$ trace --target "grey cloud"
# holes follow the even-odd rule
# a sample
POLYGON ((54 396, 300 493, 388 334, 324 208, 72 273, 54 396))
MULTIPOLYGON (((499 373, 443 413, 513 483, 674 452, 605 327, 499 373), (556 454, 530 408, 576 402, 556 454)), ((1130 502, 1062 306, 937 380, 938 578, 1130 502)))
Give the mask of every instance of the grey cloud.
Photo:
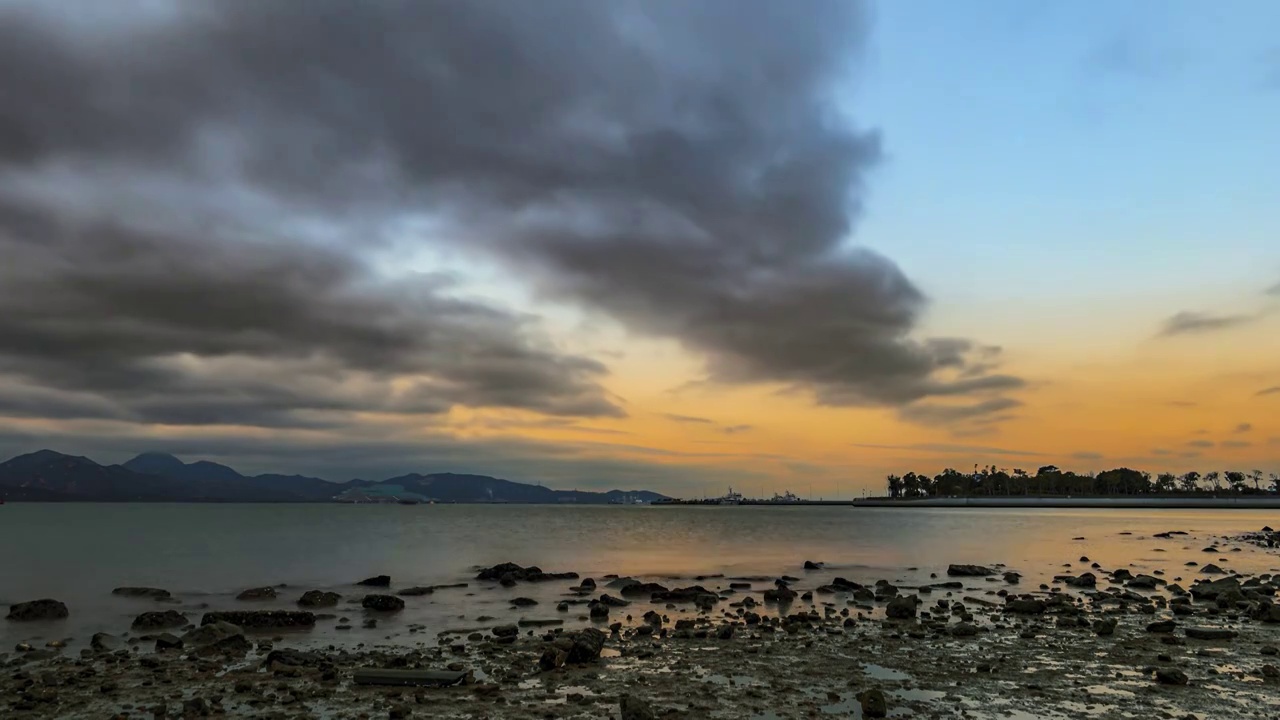
POLYGON ((662 416, 674 422, 690 424, 713 424, 712 420, 706 418, 668 413, 667 413, 662 416))
MULTIPOLYGON (((336 228, 347 245, 368 245, 378 233, 349 238, 352 216, 430 216, 459 247, 504 263, 543 294, 605 313, 637 332, 676 340, 705 359, 707 379, 717 383, 775 383, 809 392, 822 404, 902 406, 905 419, 944 423, 1017 405, 1003 394, 1023 388, 1023 379, 998 372, 998 351, 963 339, 913 338, 926 296, 887 258, 848 245, 867 177, 881 156, 879 137, 854 129, 838 110, 868 24, 860 2, 814 0, 799 8, 765 0, 707 0, 697 3, 553 1, 533 3, 391 2, 240 0, 175 6, 100 28, 72 27, 65 5, 29 1, 0 9, 0 86, 34 101, 0 108, 0 170, 24 175, 23 192, 58 197, 81 212, 108 212, 102 197, 62 197, 46 186, 60 168, 112 168, 111 177, 181 176, 162 187, 192 187, 236 208, 251 196, 336 228), (928 398, 970 399, 970 410, 938 409, 928 398)), ((353 293, 366 276, 328 264, 283 263, 281 285, 263 299, 300 314, 287 291, 332 279, 343 297, 320 296, 331 338, 351 329, 354 340, 308 343, 285 352, 322 351, 360 362, 389 361, 401 372, 419 370, 422 349, 404 338, 419 316, 481 318, 483 340, 455 345, 456 354, 480 359, 496 340, 487 328, 520 324, 422 292, 408 308, 376 290, 353 293), (371 306, 391 319, 352 329, 349 320, 371 306)), ((592 415, 620 412, 594 385, 600 365, 515 343, 499 347, 493 363, 450 367, 443 396, 451 400, 592 415)), ((231 319, 257 314, 249 294, 216 302, 209 318, 194 318, 188 344, 225 342, 231 319)), ((158 295, 97 288, 125 323, 158 295)), ((236 344, 281 342, 289 332, 235 333, 236 344)), ((221 240, 202 249, 228 265, 221 240)), ((46 339, 65 351, 67 337, 46 339)))
POLYGON ((748 424, 737 424, 739 425, 734 425, 722 427, 720 431, 725 434, 732 435, 751 431, 755 426, 748 424))
POLYGON ((1220 446, 1224 448, 1246 448, 1251 446, 1251 443, 1246 441, 1238 441, 1229 440, 1220 442, 1220 446))
POLYGON ((144 231, 114 223, 75 223, 29 209, 0 205, 0 313, 0 411, 30 416, 126 418, 149 423, 307 425, 306 411, 375 411, 440 414, 456 404, 480 407, 511 407, 558 415, 622 415, 599 384, 607 369, 595 360, 561 354, 542 343, 522 316, 445 295, 439 278, 380 284, 359 261, 337 250, 281 242, 248 244, 215 235, 144 231))
POLYGON ((1156 456, 1166 456, 1174 454, 1172 451, 1167 449, 1161 448, 1156 448, 1151 450, 1151 453, 1156 456))
POLYGON ((989 455, 1034 456, 1042 456, 1046 453, 1015 449, 986 446, 966 445, 939 443, 921 443, 901 445, 867 444, 854 443, 853 446, 874 449, 883 449, 904 450, 933 453, 970 455, 974 456, 989 455))
POLYGON ((1104 458, 1104 455, 1096 452, 1083 451, 1072 453, 1070 457, 1074 459, 1083 460, 1100 460, 1104 458))
POLYGON ((1190 447, 1201 448, 1212 448, 1216 444, 1212 441, 1204 440, 1193 440, 1184 444, 1190 447))
POLYGON ((1253 429, 1253 425, 1249 423, 1239 423, 1234 429, 1234 433, 1240 434, 1249 432, 1253 429))
POLYGON ((903 408, 899 413, 907 420, 927 425, 944 425, 980 419, 1022 406, 1023 402, 1010 398, 993 398, 966 404, 917 403, 903 408))
POLYGON ((1255 393, 1255 396, 1266 396, 1276 394, 1280 394, 1280 386, 1275 386, 1266 388, 1255 393))
POLYGON ((1273 296, 1280 296, 1280 283, 1277 283, 1266 290, 1265 294, 1273 296))
POLYGON ((1184 311, 1176 314, 1166 320, 1159 334, 1163 337, 1171 337, 1180 335, 1204 333, 1235 328, 1256 321, 1260 316, 1239 314, 1231 315, 1214 315, 1196 312, 1184 311))

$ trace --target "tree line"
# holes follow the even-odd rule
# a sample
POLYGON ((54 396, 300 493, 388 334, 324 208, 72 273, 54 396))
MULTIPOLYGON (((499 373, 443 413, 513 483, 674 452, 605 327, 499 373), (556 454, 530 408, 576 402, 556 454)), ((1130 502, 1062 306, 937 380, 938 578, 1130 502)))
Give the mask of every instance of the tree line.
POLYGON ((908 498, 963 496, 1121 496, 1144 495, 1257 495, 1280 494, 1280 475, 1273 473, 1264 478, 1261 469, 1248 473, 1240 471, 1189 472, 1179 475, 1164 473, 1156 475, 1127 468, 1118 468, 1097 473, 1081 474, 1046 464, 1033 475, 1022 469, 1009 470, 992 466, 964 474, 950 467, 933 476, 909 472, 904 475, 889 475, 886 479, 890 498, 908 498))

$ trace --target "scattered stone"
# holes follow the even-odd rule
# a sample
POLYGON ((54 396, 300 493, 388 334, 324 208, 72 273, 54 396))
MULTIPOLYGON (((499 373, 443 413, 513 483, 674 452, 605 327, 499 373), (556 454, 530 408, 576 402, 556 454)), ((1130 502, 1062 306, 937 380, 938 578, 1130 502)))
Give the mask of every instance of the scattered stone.
POLYGON ((252 649, 252 645, 245 637, 240 627, 224 621, 216 620, 204 624, 200 627, 187 632, 181 639, 185 646, 194 649, 197 654, 205 655, 220 654, 243 655, 252 649))
POLYGON ((803 566, 805 570, 819 570, 823 569, 823 563, 806 560, 803 566))
POLYGON ((539 601, 526 597, 517 597, 510 600, 510 604, 517 607, 528 607, 537 605, 539 601))
POLYGON ((1106 618, 1097 620, 1093 622, 1093 629, 1096 635, 1101 636, 1113 636, 1118 623, 1115 618, 1106 618))
POLYGON ((656 714, 648 703, 641 699, 631 695, 623 695, 620 700, 620 704, 621 720, 656 720, 656 714))
POLYGON ((1016 572, 1009 571, 1004 573, 1003 576, 1004 581, 1009 584, 1018 584, 1021 579, 1021 575, 1016 572))
POLYGON ((1047 605, 1044 600, 1035 599, 1017 598, 1008 601, 1005 606, 1008 611, 1018 614, 1042 614, 1047 610, 1047 605))
POLYGON ((169 633, 161 633, 155 637, 155 651, 160 652, 168 650, 181 649, 184 647, 184 641, 180 638, 169 633))
POLYGON ((1237 637, 1238 633, 1232 630, 1220 628, 1206 628, 1193 627, 1185 629, 1185 633, 1188 638, 1203 640, 1228 640, 1237 637))
POLYGON ((863 716, 870 718, 882 718, 886 717, 888 713, 886 697, 882 691, 878 689, 870 689, 857 694, 856 698, 860 704, 863 716))
POLYGON ((1173 633, 1177 626, 1177 623, 1172 620, 1164 620, 1153 622, 1147 625, 1146 631, 1150 633, 1173 633))
POLYGON ((1188 676, 1182 671, 1175 668, 1160 668, 1156 670, 1156 679, 1158 683, 1168 685, 1175 685, 1180 686, 1187 685, 1189 681, 1188 676))
POLYGON ((891 600, 886 607, 886 616, 892 619, 910 619, 916 617, 918 597, 914 596, 899 596, 891 600))
POLYGON ((206 625, 218 622, 224 622, 243 628, 259 629, 268 628, 292 628, 313 627, 316 621, 316 617, 313 613, 305 611, 262 610, 264 611, 237 611, 211 612, 205 613, 201 620, 201 625, 206 625))
POLYGON ((387 575, 378 575, 360 581, 355 584, 362 586, 381 587, 389 587, 391 583, 391 578, 387 575))
POLYGON ((188 625, 189 621, 182 613, 175 610, 144 612, 135 618, 131 626, 134 630, 147 631, 161 629, 181 627, 188 625))
POLYGON ((97 653, 111 652, 120 649, 121 644, 120 639, 110 634, 98 632, 91 637, 90 644, 90 649, 97 653))

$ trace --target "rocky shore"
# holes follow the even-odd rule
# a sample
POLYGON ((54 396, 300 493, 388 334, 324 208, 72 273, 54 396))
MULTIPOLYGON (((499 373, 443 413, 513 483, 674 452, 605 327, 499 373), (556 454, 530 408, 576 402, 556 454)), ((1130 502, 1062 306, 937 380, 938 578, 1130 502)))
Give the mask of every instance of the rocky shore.
MULTIPOLYGON (((704 576, 676 581, 603 575, 595 578, 508 563, 476 570, 467 585, 401 587, 385 575, 351 583, 348 592, 258 587, 240 592, 234 606, 192 613, 161 588, 117 588, 116 593, 140 604, 131 628, 85 638, 22 644, 0 656, 0 718, 620 718, 970 717, 975 718, 1273 718, 1280 715, 1280 575, 1231 571, 1231 555, 1245 546, 1280 557, 1280 535, 1268 529, 1226 538, 1197 538, 1175 530, 1149 539, 1203 544, 1202 559, 1160 568, 1107 567, 1086 557, 1068 557, 1054 570, 954 563, 930 569, 929 582, 908 585, 890 578, 844 577, 820 561, 797 559, 795 576, 704 576), (445 592, 510 593, 508 617, 465 615, 446 628, 406 627, 418 640, 409 647, 342 642, 343 628, 376 626, 412 604, 445 592), (289 594, 296 610, 254 607, 289 594)), ((6 621, 48 629, 76 612, 54 598, 11 605, 6 621)))

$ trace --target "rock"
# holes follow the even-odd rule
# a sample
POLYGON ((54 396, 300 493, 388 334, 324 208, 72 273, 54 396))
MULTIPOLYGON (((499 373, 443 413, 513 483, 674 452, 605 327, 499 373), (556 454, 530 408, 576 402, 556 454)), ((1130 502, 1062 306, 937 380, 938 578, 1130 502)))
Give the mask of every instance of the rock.
POLYGON ((1010 571, 1003 574, 1003 578, 1006 583, 1011 584, 1017 584, 1020 582, 1021 576, 1019 573, 1010 571))
POLYGON ((871 689, 857 694, 856 698, 860 704, 863 716, 869 718, 883 718, 887 716, 888 711, 886 698, 883 692, 878 689, 871 689))
POLYGON ((258 610, 260 611, 243 611, 209 612, 204 614, 201 620, 201 625, 222 622, 242 628, 258 629, 265 628, 296 628, 311 627, 315 625, 316 618, 313 613, 306 611, 258 610))
POLYGON ((417 586, 401 590, 396 592, 397 595, 404 597, 416 597, 423 596, 434 593, 435 589, 433 586, 417 586))
POLYGON ((1185 633, 1188 638, 1203 640, 1228 640, 1237 637, 1238 633, 1232 630, 1221 628, 1204 628, 1193 627, 1185 629, 1185 633))
POLYGON ((1075 587, 1086 587, 1091 588, 1096 586, 1097 581, 1096 576, 1092 573, 1087 572, 1077 576, 1062 576, 1061 579, 1068 585, 1075 587))
POLYGON ((960 622, 950 627, 949 634, 954 637, 971 637, 977 635, 979 630, 978 627, 970 623, 960 622))
POLYGON ((1010 612, 1018 614, 1042 614, 1047 610, 1047 605, 1043 600, 1035 599, 1020 598, 1009 600, 1004 607, 1010 612))
POLYGON ((387 575, 378 575, 360 581, 355 584, 362 586, 381 587, 389 587, 391 583, 391 578, 387 575))
POLYGON ((277 596, 276 588, 267 586, 248 589, 243 591, 237 595, 237 600, 246 601, 274 600, 277 596))
POLYGON ((119 587, 112 590, 112 595, 135 598, 143 598, 155 600, 167 600, 171 598, 171 593, 165 589, 142 587, 119 587))
POLYGON ((1131 579, 1126 583, 1126 587, 1137 589, 1144 589, 1151 590, 1156 589, 1159 585, 1165 582, 1153 576, 1143 574, 1131 579))
POLYGON ((180 638, 169 633, 161 633, 155 637, 155 650, 159 652, 176 649, 182 649, 184 646, 184 641, 180 638))
POLYGON ((306 591, 298 600, 297 605, 304 607, 329 607, 336 606, 341 599, 341 595, 337 593, 317 590, 306 591))
POLYGON ((402 720, 411 716, 412 710, 407 704, 398 704, 391 707, 389 711, 389 716, 390 720, 402 720))
POLYGON ((575 572, 547 573, 535 566, 523 567, 513 563, 503 563, 489 568, 482 569, 476 577, 480 580, 497 580, 501 581, 506 578, 512 581, 543 582, 557 580, 576 580, 580 576, 575 572))
POLYGON ((1092 626, 1096 635, 1101 636, 1113 636, 1118 623, 1115 618, 1106 618, 1094 621, 1092 626))
POLYGON ((648 703, 634 696, 628 695, 623 695, 620 700, 620 707, 621 715, 620 720, 656 720, 656 714, 648 703))
POLYGON ((790 602, 794 600, 798 597, 798 593, 785 585, 779 585, 774 588, 765 591, 763 597, 766 602, 783 603, 790 602))
POLYGON ((69 612, 65 604, 57 600, 45 598, 11 605, 6 619, 19 622, 57 620, 69 617, 69 612))
POLYGON ((984 577, 996 574, 993 570, 984 566, 974 565, 950 564, 946 573, 950 576, 984 577))
POLYGON ((209 715, 211 710, 208 701, 203 698, 193 697, 183 701, 183 716, 188 718, 193 717, 204 717, 209 715))
POLYGON ((186 633, 181 639, 185 646, 194 649, 196 653, 201 655, 222 654, 244 655, 252 648, 252 644, 246 639, 240 627, 223 621, 212 621, 186 633))
POLYGON ((1175 668, 1160 668, 1156 670, 1156 679, 1160 684, 1171 685, 1179 685, 1177 686, 1187 685, 1189 680, 1187 675, 1182 671, 1175 668))
POLYGON ((589 628, 571 633, 565 633, 556 637, 545 651, 539 661, 539 665, 544 671, 558 668, 568 664, 587 664, 598 660, 606 638, 604 633, 594 628, 589 628))
POLYGON ((624 607, 630 605, 630 602, 622 599, 611 596, 607 594, 602 594, 598 601, 601 603, 613 607, 624 607))
POLYGON ((144 612, 136 617, 131 626, 134 630, 147 631, 160 629, 182 627, 188 624, 188 619, 181 613, 175 610, 144 612))
POLYGON ((886 607, 886 617, 894 619, 910 619, 916 617, 918 597, 914 596, 902 596, 891 599, 886 607))
POLYGON ((1234 578, 1223 578, 1218 580, 1197 582, 1190 589, 1191 595, 1197 600, 1216 600, 1218 596, 1234 592, 1238 593, 1241 589, 1238 581, 1234 578))
POLYGON ((517 607, 529 607, 537 605, 539 601, 526 597, 517 597, 510 600, 510 604, 517 607))
POLYGON ((106 652, 112 652, 121 648, 121 644, 120 639, 110 634, 98 632, 91 637, 90 644, 90 648, 95 652, 101 653, 106 652))
POLYGON ((1177 623, 1172 620, 1163 620, 1150 623, 1146 627, 1146 631, 1150 633, 1171 633, 1176 629, 1177 623))
POLYGON ((605 604, 593 601, 589 608, 589 615, 592 620, 601 620, 609 618, 609 607, 605 604))
POLYGON ((1280 678, 1280 668, 1271 664, 1266 664, 1261 669, 1261 673, 1264 677, 1272 679, 1280 678))
POLYGON ((492 634, 497 637, 512 637, 520 635, 518 625, 510 624, 495 627, 491 630, 492 634))
POLYGON ((391 595, 370 594, 365 596, 361 603, 362 607, 366 609, 381 612, 397 612, 403 610, 405 606, 404 600, 399 597, 391 595))
POLYGON ((1199 572, 1203 574, 1223 574, 1224 572, 1222 568, 1214 564, 1210 563, 1203 566, 1199 572))
POLYGON ((804 563, 803 568, 806 570, 819 570, 823 569, 823 563, 806 560, 804 563))

